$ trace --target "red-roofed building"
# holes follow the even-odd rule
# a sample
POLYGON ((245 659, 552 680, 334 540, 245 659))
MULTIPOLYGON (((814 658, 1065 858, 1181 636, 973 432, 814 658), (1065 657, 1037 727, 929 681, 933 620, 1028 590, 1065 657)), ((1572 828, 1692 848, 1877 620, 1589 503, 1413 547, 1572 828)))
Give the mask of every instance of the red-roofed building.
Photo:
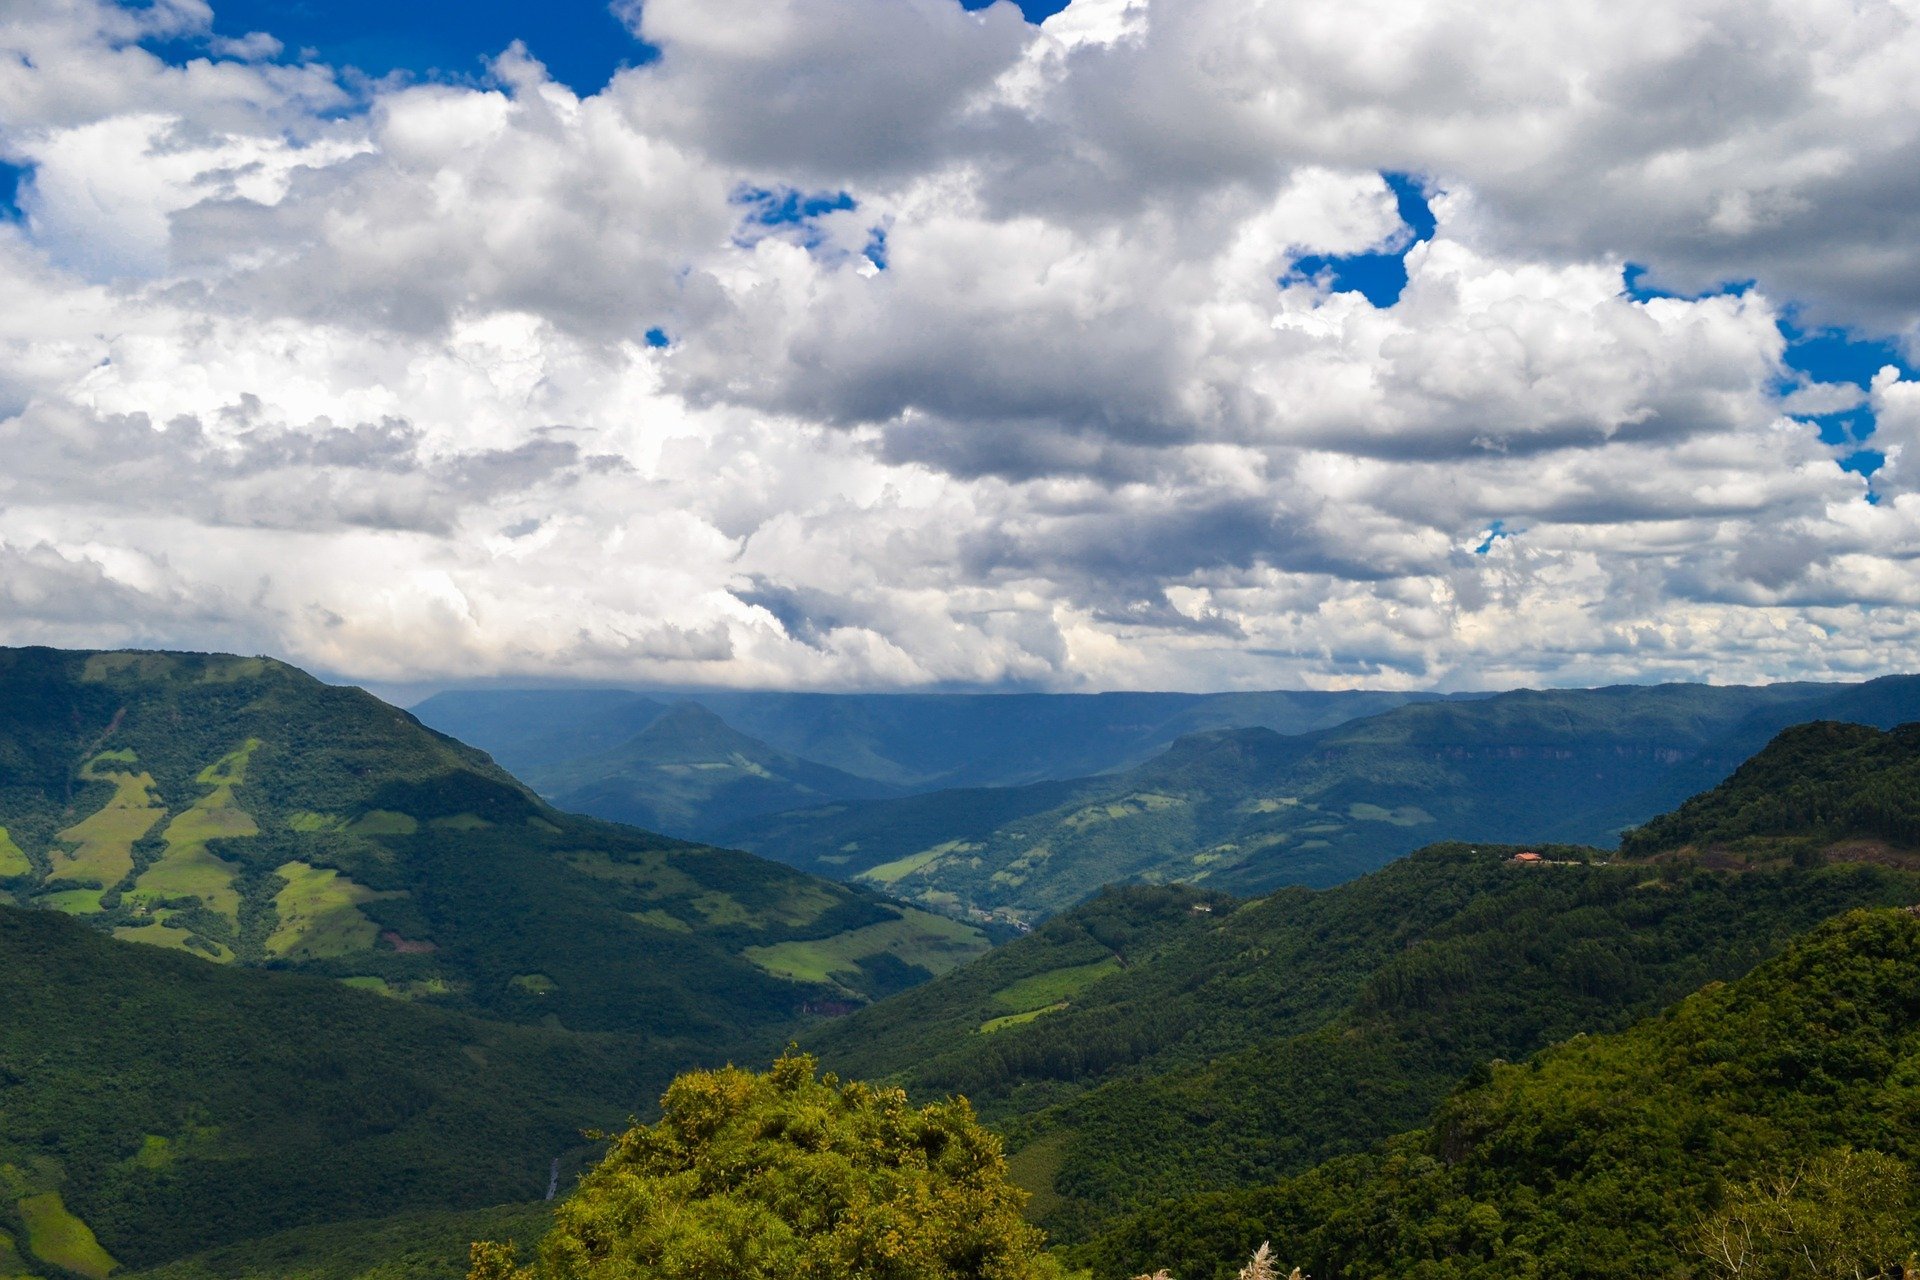
POLYGON ((1516 863, 1529 864, 1538 864, 1545 861, 1541 855, 1532 851, 1523 851, 1514 855, 1511 860, 1516 863))

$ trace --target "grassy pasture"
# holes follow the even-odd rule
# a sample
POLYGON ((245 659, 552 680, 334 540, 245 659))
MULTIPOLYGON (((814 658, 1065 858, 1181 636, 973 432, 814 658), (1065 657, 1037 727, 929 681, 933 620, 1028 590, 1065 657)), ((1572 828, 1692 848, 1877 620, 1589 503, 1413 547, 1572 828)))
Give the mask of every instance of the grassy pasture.
POLYGON ((111 888, 133 870, 133 847, 166 813, 153 796, 154 780, 150 774, 103 770, 98 767, 102 762, 131 763, 131 751, 103 752, 84 765, 79 773, 84 780, 110 782, 116 792, 100 810, 58 833, 58 840, 77 847, 69 851, 56 848, 51 853, 53 869, 48 881, 92 880, 103 888, 111 888))
POLYGON ((27 1231, 29 1251, 42 1260, 91 1280, 104 1280, 118 1265, 117 1261, 101 1247, 90 1228, 67 1210, 58 1191, 21 1198, 17 1207, 27 1231))
POLYGON ((168 927, 166 921, 173 913, 161 911, 151 923, 140 925, 124 925, 113 928, 113 936, 117 939, 184 951, 203 959, 210 959, 220 963, 229 963, 235 958, 232 950, 217 942, 205 938, 198 939, 198 945, 190 946, 188 940, 194 936, 184 929, 168 927))
POLYGON ((396 895, 376 892, 341 875, 335 870, 294 861, 281 865, 275 873, 288 882, 274 897, 279 922, 265 945, 270 956, 309 959, 343 955, 372 949, 378 936, 378 927, 359 910, 360 904, 396 895))
POLYGON ((980 1033, 989 1034, 1007 1027, 1019 1025, 1033 1021, 1040 1017, 1069 1007, 1069 1002, 1062 1000, 1046 1006, 1017 1013, 1000 1016, 986 1020, 979 1027, 980 1033))
POLYGON ((11 837, 4 825, 0 827, 0 879, 29 874, 33 869, 31 862, 11 837))
POLYGON ((60 911, 73 915, 83 915, 96 914, 102 911, 101 900, 104 890, 100 889, 85 888, 59 891, 34 898, 31 905, 60 911))
POLYGON ((982 846, 965 841, 956 840, 947 842, 905 857, 880 864, 861 872, 856 879, 885 884, 891 884, 931 865, 948 854, 974 851, 982 846))
POLYGON ((1022 1013, 1060 1004, 1104 978, 1120 970, 1121 964, 1117 957, 1110 956, 1096 962, 1047 971, 1024 978, 994 992, 991 998, 997 1005, 1022 1013))
POLYGON ((160 859, 140 874, 130 898, 147 901, 191 897, 237 926, 241 898, 234 884, 237 868, 213 854, 206 845, 214 839, 258 836, 258 824, 234 799, 233 788, 244 781, 248 759, 261 742, 250 738, 241 748, 200 771, 196 781, 212 789, 170 822, 163 833, 166 849, 160 859))
POLYGON ((949 971, 990 949, 990 945, 976 930, 957 921, 909 908, 889 907, 898 913, 898 918, 820 940, 796 941, 746 949, 744 956, 769 973, 794 981, 827 984, 858 976, 860 961, 886 952, 908 966, 916 966, 936 975, 949 971))

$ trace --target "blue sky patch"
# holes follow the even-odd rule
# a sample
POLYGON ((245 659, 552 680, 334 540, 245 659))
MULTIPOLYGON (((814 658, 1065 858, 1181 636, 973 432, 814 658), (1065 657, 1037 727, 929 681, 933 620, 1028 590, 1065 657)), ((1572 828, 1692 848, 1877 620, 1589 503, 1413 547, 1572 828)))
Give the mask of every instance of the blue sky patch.
MULTIPOLYGON (((280 39, 290 59, 309 49, 329 65, 354 67, 376 77, 397 71, 420 77, 480 77, 486 63, 518 38, 558 81, 583 94, 598 92, 621 67, 644 64, 659 56, 657 50, 635 38, 613 14, 606 0, 552 0, 535 6, 512 0, 238 0, 214 0, 214 34, 233 40, 258 30, 280 39)), ((208 54, 203 40, 149 45, 157 53, 175 63, 208 54)))
POLYGON ((1332 292, 1360 292, 1374 307, 1385 308, 1397 302, 1409 281, 1404 259, 1414 245, 1432 238, 1437 224, 1418 178, 1412 175, 1386 171, 1381 175, 1395 193, 1400 218, 1412 232, 1411 238, 1396 251, 1339 256, 1311 255, 1298 259, 1283 283, 1300 278, 1316 278, 1326 273, 1332 292))
POLYGON ((21 186, 31 178, 31 168, 0 161, 0 220, 18 221, 23 216, 18 201, 21 186))
POLYGON ((1624 265, 1623 274, 1624 293, 1634 302, 1644 302, 1659 298, 1674 298, 1691 301, 1718 296, 1742 296, 1755 287, 1754 280, 1729 281, 1697 294, 1682 294, 1657 287, 1649 283, 1650 269, 1642 264, 1629 262, 1624 265))
MULTIPOLYGON (((1018 6, 1028 21, 1036 24, 1067 7, 1068 0, 1015 0, 1018 6)), ((989 7, 996 0, 962 0, 963 6, 969 10, 977 10, 989 7)))
POLYGON ((733 193, 732 202, 750 209, 749 220, 761 226, 772 227, 801 224, 829 212, 853 210, 858 204, 848 192, 808 193, 785 187, 771 189, 747 187, 733 193))
MULTIPOLYGON (((1790 319, 1781 321, 1780 329, 1788 342, 1784 359, 1788 367, 1812 382, 1851 384, 1866 389, 1882 367, 1894 366, 1904 378, 1914 378, 1914 369, 1891 341, 1863 337, 1837 329, 1801 329, 1790 319)), ((1842 447, 1871 439, 1877 426, 1871 404, 1863 403, 1856 408, 1828 414, 1799 416, 1816 425, 1822 442, 1842 447)), ((1871 448, 1860 448, 1841 456, 1840 466, 1870 478, 1885 462, 1885 453, 1871 448)), ((1789 382, 1782 390, 1790 390, 1795 383, 1789 382)))
POLYGON ((1487 555, 1497 541, 1516 536, 1517 531, 1509 530, 1502 519, 1495 519, 1487 529, 1483 541, 1473 550, 1476 555, 1487 555))
POLYGON ((670 346, 670 338, 665 329, 658 327, 648 329, 643 337, 648 348, 662 349, 670 346))
MULTIPOLYGON (((275 37, 285 46, 284 58, 298 59, 305 49, 337 68, 351 66, 378 78, 394 72, 425 78, 476 78, 484 74, 484 64, 519 38, 556 79, 582 95, 598 92, 623 67, 642 65, 659 57, 659 50, 637 39, 614 15, 607 0, 550 0, 536 5, 510 0, 213 0, 215 35, 233 40, 259 30, 275 37)), ((206 40, 150 42, 149 49, 171 62, 180 63, 209 54, 206 40)), ((1019 7, 1030 22, 1038 22, 1066 7, 1066 0, 1021 0, 1019 7)), ((993 0, 962 0, 968 9, 985 8, 993 0)))
MULTIPOLYGON (((1778 325, 1787 343, 1783 359, 1789 373, 1774 389, 1783 396, 1805 383, 1849 384, 1866 390, 1879 370, 1891 365, 1907 380, 1915 377, 1914 368, 1894 342, 1837 328, 1801 327, 1790 310, 1778 325)), ((1823 443, 1843 448, 1870 440, 1877 426, 1871 406, 1864 402, 1855 407, 1825 414, 1800 413, 1795 416, 1816 426, 1823 443)), ((1742 295, 1755 285, 1752 281, 1731 282, 1697 295, 1679 295, 1647 284, 1648 268, 1629 262, 1623 270, 1624 293, 1638 303, 1655 298, 1686 297, 1690 300, 1719 295, 1742 295)), ((1839 466, 1870 478, 1885 462, 1885 453, 1871 448, 1857 448, 1839 455, 1839 466)), ((1869 493, 1869 501, 1879 500, 1869 493)))

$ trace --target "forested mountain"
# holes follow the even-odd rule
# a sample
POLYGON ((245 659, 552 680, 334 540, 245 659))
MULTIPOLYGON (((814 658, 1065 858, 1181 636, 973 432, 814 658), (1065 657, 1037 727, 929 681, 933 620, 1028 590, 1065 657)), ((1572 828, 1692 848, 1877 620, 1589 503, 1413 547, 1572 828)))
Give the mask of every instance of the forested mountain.
POLYGON ((58 912, 0 907, 0 1244, 89 1277, 111 1261, 133 1267, 300 1224, 537 1198, 545 1191, 552 1159, 577 1169, 583 1127, 616 1125, 651 1098, 695 1050, 632 1035, 589 1034, 484 1021, 368 994, 329 980, 210 964, 184 953, 117 942, 58 912))
POLYGON ((1141 763, 1186 734, 1230 727, 1266 727, 1282 733, 1305 733, 1440 695, 1391 691, 1053 694, 826 694, 715 690, 652 695, 619 690, 476 690, 439 693, 412 708, 424 723, 484 749, 519 776, 596 755, 644 731, 671 704, 698 704, 765 747, 903 790, 1005 786, 1099 773, 1141 763))
POLYGON ((895 794, 894 787, 789 755, 736 731, 697 703, 683 703, 666 710, 635 736, 620 745, 591 756, 525 769, 524 779, 559 808, 690 838, 701 838, 732 822, 773 812, 846 800, 871 800, 895 794))
POLYGON ((595 1030, 637 1030, 718 1051, 776 1036, 810 998, 860 999, 925 978, 986 948, 977 931, 740 853, 704 847, 556 811, 487 759, 359 690, 330 687, 276 661, 204 655, 0 650, 0 890, 21 903, 78 915, 124 939, 184 950, 212 962, 290 966, 381 991, 507 1019, 595 1030))
POLYGON ((1287 736, 1256 728, 1191 735, 1154 760, 1122 773, 1007 789, 945 792, 771 815, 724 829, 723 840, 804 868, 874 883, 908 900, 1026 920, 1064 909, 1109 883, 1186 881, 1246 894, 1288 883, 1332 885, 1436 840, 1614 842, 1622 827, 1647 819, 1684 796, 1671 796, 1676 778, 1716 783, 1766 740, 1746 746, 1762 725, 1771 733, 1839 706, 1872 724, 1894 724, 1920 709, 1920 678, 1896 677, 1860 686, 1780 685, 1752 688, 1685 685, 1507 693, 1481 700, 1416 703, 1311 734, 1287 736))
POLYGON ((1035 1193, 1040 1219, 1064 1239, 1082 1238, 1113 1215, 1190 1189, 1254 1184, 1372 1144, 1421 1122, 1457 1078, 1491 1058, 1515 1058, 1577 1033, 1618 1028, 1708 982, 1735 977, 1820 921, 1852 907, 1920 903, 1920 871, 1859 861, 1858 848, 1716 872, 1688 852, 1646 842, 1647 860, 1611 858, 1596 850, 1541 845, 1542 863, 1514 862, 1515 846, 1434 845, 1369 876, 1321 892, 1292 887, 1245 904, 1184 887, 1113 889, 960 971, 814 1033, 809 1042, 838 1071, 899 1080, 918 1093, 964 1092, 1013 1138, 1016 1172, 1035 1193))
POLYGON ((1760 859, 1811 855, 1844 842, 1855 857, 1920 854, 1920 723, 1901 725, 1886 733, 1864 724, 1818 721, 1786 730, 1723 783, 1627 834, 1622 849, 1631 854, 1681 848, 1760 859))
POLYGON ((1081 1254, 1099 1280, 1115 1280, 1163 1266, 1190 1280, 1229 1276, 1257 1243, 1271 1240, 1277 1257, 1319 1278, 1552 1276, 1578 1280, 1712 1276, 1893 1276, 1920 1242, 1920 1131, 1913 1123, 1913 1081, 1920 1076, 1920 923, 1910 911, 1861 911, 1827 924, 1735 984, 1715 984, 1618 1035, 1576 1037, 1521 1064, 1484 1066, 1439 1108, 1428 1125, 1365 1155, 1348 1157, 1262 1189, 1175 1198, 1120 1224, 1081 1254))

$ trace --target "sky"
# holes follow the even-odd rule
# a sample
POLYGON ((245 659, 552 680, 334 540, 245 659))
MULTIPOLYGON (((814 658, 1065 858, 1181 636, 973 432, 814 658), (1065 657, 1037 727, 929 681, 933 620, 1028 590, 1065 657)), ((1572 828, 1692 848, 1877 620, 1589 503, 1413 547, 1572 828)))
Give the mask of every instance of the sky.
POLYGON ((1686 680, 1852 679, 1920 666, 1920 0, 1104 0, 963 6, 953 0, 627 0, 598 4, 0 0, 0 643, 263 651, 339 677, 395 686, 538 680, 832 689, 1489 688, 1686 680))

